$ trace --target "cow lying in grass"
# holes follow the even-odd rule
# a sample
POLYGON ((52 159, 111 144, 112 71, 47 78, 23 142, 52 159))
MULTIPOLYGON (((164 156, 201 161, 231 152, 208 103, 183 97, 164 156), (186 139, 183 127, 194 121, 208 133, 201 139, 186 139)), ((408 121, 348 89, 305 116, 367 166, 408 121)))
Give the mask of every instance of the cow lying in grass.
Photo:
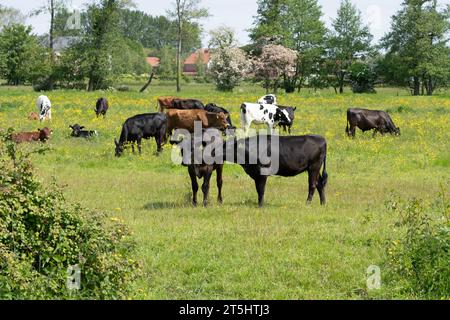
POLYGON ((38 129, 38 131, 34 132, 27 132, 15 133, 11 134, 11 140, 17 143, 31 142, 35 142, 40 141, 44 143, 49 139, 52 133, 52 130, 46 127, 46 128, 42 129, 38 129))
POLYGON ((83 129, 86 127, 76 124, 74 125, 69 126, 72 130, 71 136, 77 138, 89 138, 94 136, 98 136, 98 132, 96 131, 88 131, 83 129))

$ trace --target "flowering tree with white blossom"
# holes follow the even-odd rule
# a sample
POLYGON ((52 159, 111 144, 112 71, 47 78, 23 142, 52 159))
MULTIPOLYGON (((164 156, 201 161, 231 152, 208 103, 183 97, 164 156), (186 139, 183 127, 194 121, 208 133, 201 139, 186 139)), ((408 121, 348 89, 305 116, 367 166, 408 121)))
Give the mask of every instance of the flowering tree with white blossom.
POLYGON ((209 70, 211 76, 216 84, 217 90, 222 91, 231 91, 239 84, 246 74, 250 65, 250 63, 244 51, 236 47, 222 47, 214 50, 211 59, 211 64, 209 70))

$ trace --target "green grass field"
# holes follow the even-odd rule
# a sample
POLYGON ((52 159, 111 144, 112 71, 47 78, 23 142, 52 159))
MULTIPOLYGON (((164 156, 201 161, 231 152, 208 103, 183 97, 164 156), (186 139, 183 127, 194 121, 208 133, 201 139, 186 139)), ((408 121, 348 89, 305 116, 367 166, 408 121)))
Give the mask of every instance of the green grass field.
MULTIPOLYGON (((138 244, 138 257, 143 267, 132 298, 143 299, 323 299, 412 298, 388 282, 383 282, 381 290, 367 292, 366 287, 366 269, 371 265, 380 265, 382 273, 386 252, 386 243, 399 232, 394 226, 398 218, 385 208, 393 193, 404 198, 417 197, 431 202, 444 185, 448 194, 450 178, 450 95, 443 94, 432 97, 410 97, 405 90, 381 89, 377 95, 336 95, 330 92, 279 95, 279 104, 298 106, 293 135, 320 134, 328 140, 328 163, 329 183, 326 191, 329 204, 320 207, 317 193, 311 206, 306 206, 307 188, 307 173, 290 179, 273 177, 267 183, 265 208, 259 210, 253 182, 238 165, 226 164, 224 174, 224 205, 217 205, 215 182, 211 188, 211 204, 209 208, 194 208, 190 206, 191 189, 187 169, 171 163, 171 147, 167 145, 161 157, 155 156, 156 146, 154 140, 144 142, 142 157, 127 151, 121 159, 114 158, 114 137, 119 137, 121 125, 127 118, 136 114, 156 111, 156 97, 175 94, 173 87, 153 86, 148 93, 126 92, 91 93, 72 91, 56 91, 47 94, 53 103, 53 122, 46 124, 55 131, 48 145, 53 149, 45 155, 34 155, 33 159, 40 179, 48 184, 53 176, 59 185, 64 187, 67 199, 123 220, 131 228, 138 244), (362 134, 359 130, 354 141, 345 136, 346 110, 349 106, 388 110, 403 134, 399 137, 372 137, 371 133, 362 134), (100 137, 87 141, 70 139, 69 124, 82 123, 88 130, 99 130, 100 137), (93 107, 98 96, 106 96, 112 105, 106 120, 95 118, 93 107)), ((28 113, 35 111, 35 101, 38 95, 30 89, 1 87, 0 92, 0 128, 13 127, 17 130, 35 130, 42 124, 27 120, 28 113)), ((239 107, 242 102, 254 102, 265 92, 257 87, 244 87, 232 93, 218 93, 209 85, 188 85, 180 96, 198 98, 227 108, 233 113, 232 120, 240 127, 239 107)))

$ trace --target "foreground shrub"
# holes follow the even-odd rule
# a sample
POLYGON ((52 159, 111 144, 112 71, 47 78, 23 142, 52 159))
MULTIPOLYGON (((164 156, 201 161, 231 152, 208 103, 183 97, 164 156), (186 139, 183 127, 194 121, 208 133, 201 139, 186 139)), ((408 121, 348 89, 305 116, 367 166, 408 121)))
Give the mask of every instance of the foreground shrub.
POLYGON ((432 205, 426 206, 423 201, 415 199, 405 202, 398 199, 390 201, 389 207, 400 216, 397 226, 401 228, 402 234, 399 238, 392 241, 388 249, 389 260, 388 265, 388 278, 403 290, 419 298, 434 299, 450 299, 450 218, 448 214, 450 203, 446 200, 444 191, 441 195, 432 205))
MULTIPOLYGON (((34 178, 29 156, 19 153, 14 144, 5 140, 0 143, 0 191, 0 299, 64 299, 69 298, 92 299, 123 299, 129 294, 130 282, 134 280, 138 264, 129 257, 134 251, 134 245, 126 228, 116 219, 108 219, 103 215, 85 210, 79 206, 67 203, 61 191, 55 184, 48 190, 34 178), (66 286, 68 266, 78 265, 81 270, 81 290, 69 292, 66 286)), ((39 149, 35 152, 45 152, 39 149)))

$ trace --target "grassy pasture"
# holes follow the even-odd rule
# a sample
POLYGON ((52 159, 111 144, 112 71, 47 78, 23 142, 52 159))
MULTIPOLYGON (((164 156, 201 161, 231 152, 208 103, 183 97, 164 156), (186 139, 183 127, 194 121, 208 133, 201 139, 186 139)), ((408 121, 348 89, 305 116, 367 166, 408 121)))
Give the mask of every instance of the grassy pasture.
MULTIPOLYGON (((328 205, 320 208, 317 193, 311 206, 306 206, 307 188, 307 174, 288 179, 275 177, 269 178, 266 191, 266 207, 258 210, 253 182, 238 165, 226 165, 224 175, 224 205, 217 205, 215 182, 211 188, 211 205, 208 209, 190 207, 191 187, 186 168, 171 163, 171 146, 166 146, 162 156, 155 156, 156 146, 154 140, 143 142, 143 156, 132 155, 130 149, 120 160, 114 157, 114 138, 119 136, 121 126, 125 119, 136 114, 156 111, 156 96, 176 95, 172 87, 154 86, 148 93, 124 92, 91 93, 72 91, 59 91, 47 93, 53 104, 53 121, 48 125, 55 131, 49 144, 52 150, 45 155, 33 155, 39 177, 45 182, 54 177, 59 185, 64 186, 66 197, 87 207, 107 212, 113 218, 123 219, 133 231, 139 247, 138 259, 142 262, 143 269, 132 298, 159 299, 324 299, 415 298, 403 294, 389 283, 384 281, 381 291, 366 292, 366 268, 371 265, 383 265, 386 244, 394 234, 402 231, 395 228, 396 217, 387 211, 386 202, 393 192, 405 198, 416 197, 432 202, 443 183, 448 193, 450 178, 450 98, 448 94, 431 97, 410 97, 403 91, 382 88, 377 95, 335 95, 331 93, 279 95, 279 104, 298 106, 293 135, 320 134, 328 140, 328 163, 329 183, 327 191, 328 205), (349 106, 388 110, 403 134, 399 137, 372 137, 371 133, 358 132, 355 141, 345 136, 346 110, 349 106), (98 130, 101 136, 87 141, 70 139, 69 124, 82 123, 88 130, 98 130), (98 96, 108 97, 111 107, 106 120, 96 119, 92 109, 98 96)), ((0 89, 0 128, 14 127, 18 130, 35 130, 42 124, 27 120, 27 115, 35 109, 36 94, 28 88, 15 89, 4 87, 0 89)), ((245 87, 233 93, 217 93, 211 86, 187 85, 180 96, 198 98, 206 102, 214 102, 233 111, 232 120, 239 126, 239 107, 242 102, 254 102, 265 93, 258 87, 245 87)))

